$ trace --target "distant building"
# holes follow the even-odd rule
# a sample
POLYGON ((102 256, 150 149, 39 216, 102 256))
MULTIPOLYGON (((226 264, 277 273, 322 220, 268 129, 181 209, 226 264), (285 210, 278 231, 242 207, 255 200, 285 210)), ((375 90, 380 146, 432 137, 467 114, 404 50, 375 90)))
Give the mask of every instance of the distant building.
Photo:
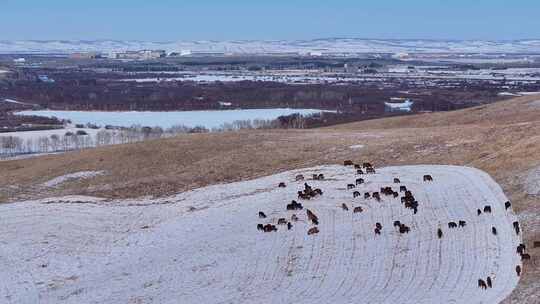
POLYGON ((385 102, 385 112, 411 112, 414 102, 409 99, 408 99, 403 102, 398 103, 392 102, 385 102))
POLYGON ((54 79, 50 78, 46 75, 38 75, 38 80, 42 82, 49 83, 54 83, 55 81, 54 79))
POLYGON ((127 51, 110 54, 116 59, 124 59, 143 60, 156 59, 164 57, 166 57, 167 54, 165 50, 142 50, 138 51, 127 51))
POLYGON ((230 102, 224 102, 220 101, 217 103, 221 106, 219 107, 231 107, 232 105, 232 103, 230 102))
POLYGON ((71 53, 69 57, 73 59, 92 59, 101 58, 101 54, 100 54, 97 52, 85 52, 83 53, 71 53))

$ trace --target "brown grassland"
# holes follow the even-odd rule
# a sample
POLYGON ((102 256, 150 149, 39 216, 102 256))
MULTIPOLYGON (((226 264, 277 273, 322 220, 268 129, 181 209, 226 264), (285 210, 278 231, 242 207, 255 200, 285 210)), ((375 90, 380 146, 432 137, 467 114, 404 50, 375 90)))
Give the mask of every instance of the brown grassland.
POLYGON ((420 164, 449 164, 476 167, 489 173, 502 187, 513 204, 514 211, 519 214, 524 231, 523 236, 533 258, 525 263, 523 276, 518 287, 505 303, 535 303, 540 287, 536 282, 540 276, 539 260, 540 248, 532 248, 533 241, 540 241, 540 208, 537 203, 540 197, 527 194, 524 189, 525 179, 530 170, 540 165, 540 96, 527 96, 497 103, 453 112, 430 113, 367 121, 311 130, 245 131, 217 134, 193 134, 127 145, 111 146, 77 152, 26 159, 0 162, 0 202, 73 194, 80 194, 111 198, 120 198, 167 195, 207 185, 248 179, 293 169, 324 164, 341 164, 346 158, 358 161, 367 160, 378 166, 420 164), (104 170, 108 174, 90 179, 65 183, 59 189, 45 189, 39 184, 61 175, 86 170, 104 170))

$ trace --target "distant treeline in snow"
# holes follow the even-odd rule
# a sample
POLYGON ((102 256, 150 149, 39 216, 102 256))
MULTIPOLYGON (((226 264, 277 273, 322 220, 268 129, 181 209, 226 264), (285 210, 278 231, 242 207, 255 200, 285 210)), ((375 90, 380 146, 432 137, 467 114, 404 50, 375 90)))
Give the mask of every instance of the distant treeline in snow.
POLYGON ((306 128, 306 121, 312 117, 317 115, 306 117, 297 114, 286 116, 282 116, 274 120, 239 120, 223 124, 218 128, 209 129, 203 126, 190 127, 183 125, 176 125, 165 130, 159 127, 134 126, 127 128, 118 127, 114 128, 108 127, 100 130, 94 134, 90 134, 81 129, 74 132, 68 131, 62 135, 55 134, 49 135, 39 135, 22 138, 15 132, 11 135, 0 135, 0 158, 6 158, 25 154, 48 153, 63 152, 117 144, 125 144, 139 142, 147 140, 174 136, 180 134, 236 131, 244 129, 267 129, 290 128, 306 128))

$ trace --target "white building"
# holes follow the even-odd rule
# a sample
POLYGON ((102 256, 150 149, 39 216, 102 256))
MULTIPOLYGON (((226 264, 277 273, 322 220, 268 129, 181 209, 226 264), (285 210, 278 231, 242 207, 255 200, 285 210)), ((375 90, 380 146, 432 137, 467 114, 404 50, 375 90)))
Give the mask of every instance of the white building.
POLYGON ((385 102, 385 111, 388 112, 410 112, 414 103, 414 102, 408 99, 403 102, 399 103, 385 102))

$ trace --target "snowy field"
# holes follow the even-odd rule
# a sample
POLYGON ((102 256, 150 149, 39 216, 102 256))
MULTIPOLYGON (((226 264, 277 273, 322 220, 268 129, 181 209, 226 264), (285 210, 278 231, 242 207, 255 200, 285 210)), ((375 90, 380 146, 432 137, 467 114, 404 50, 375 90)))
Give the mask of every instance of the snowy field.
POLYGON ((296 113, 306 115, 323 112, 322 110, 308 109, 274 108, 276 109, 256 109, 234 110, 210 111, 180 111, 158 112, 139 112, 135 111, 119 112, 79 111, 57 111, 49 110, 27 111, 16 112, 20 115, 36 115, 48 117, 56 117, 60 119, 68 119, 77 124, 85 124, 90 123, 103 126, 110 125, 128 127, 135 125, 168 128, 177 125, 183 125, 190 127, 203 126, 207 128, 217 128, 226 123, 231 123, 237 120, 272 120, 284 115, 288 115, 296 113))
POLYGON ((84 197, 60 198, 0 205, 2 220, 0 227, 0 303, 11 303, 311 303, 498 303, 510 294, 519 281, 514 268, 521 263, 515 249, 520 241, 511 224, 516 218, 511 210, 505 210, 504 203, 507 199, 500 188, 487 174, 472 168, 449 166, 407 166, 378 169, 376 174, 364 176, 366 183, 357 187, 360 192, 377 191, 383 186, 398 187, 392 181, 395 176, 413 192, 420 205, 417 214, 403 207, 398 198, 383 196, 381 203, 371 199, 354 198, 346 186, 358 177, 351 167, 327 166, 287 172, 250 181, 211 186, 165 198, 113 201, 84 197), (324 195, 308 201, 298 201, 319 216, 319 234, 307 235, 307 230, 313 226, 307 222, 306 211, 286 211, 285 207, 303 187, 303 182, 293 181, 299 172, 309 177, 313 173, 324 173, 326 180, 306 182, 324 191, 324 195), (289 219, 295 213, 299 219, 290 230, 279 224, 277 232, 264 233, 256 229, 257 224, 275 223, 282 217, 289 219), (412 228, 409 234, 400 234, 392 224, 396 219, 412 228), (483 290, 477 287, 478 279, 493 279, 493 288, 483 290), (465 220, 467 224, 464 228, 448 229, 447 222, 465 220), (477 209, 491 205, 492 213, 477 216, 477 209), (382 223, 381 235, 374 235, 375 222, 382 223), (422 182, 423 174, 432 174, 434 182, 422 182), (258 211, 266 212, 267 219, 258 219, 258 211), (363 207, 362 213, 352 213, 352 207, 363 207), (441 240, 436 236, 438 227, 445 233, 441 240), (286 188, 276 187, 282 181, 288 183, 286 188), (343 202, 349 206, 348 212, 340 207, 343 202), (491 227, 496 227, 498 234, 492 235, 491 227))
POLYGON ((540 53, 540 40, 503 40, 499 41, 477 40, 386 39, 338 38, 326 38, 324 39, 302 40, 237 40, 221 41, 209 40, 187 41, 150 42, 130 40, 74 40, 70 41, 62 40, 20 40, 14 41, 0 40, 0 53, 65 53, 85 51, 117 52, 129 50, 162 49, 169 52, 178 51, 237 54, 269 54, 297 52, 303 54, 313 53, 334 54, 380 53, 509 53, 540 53))

